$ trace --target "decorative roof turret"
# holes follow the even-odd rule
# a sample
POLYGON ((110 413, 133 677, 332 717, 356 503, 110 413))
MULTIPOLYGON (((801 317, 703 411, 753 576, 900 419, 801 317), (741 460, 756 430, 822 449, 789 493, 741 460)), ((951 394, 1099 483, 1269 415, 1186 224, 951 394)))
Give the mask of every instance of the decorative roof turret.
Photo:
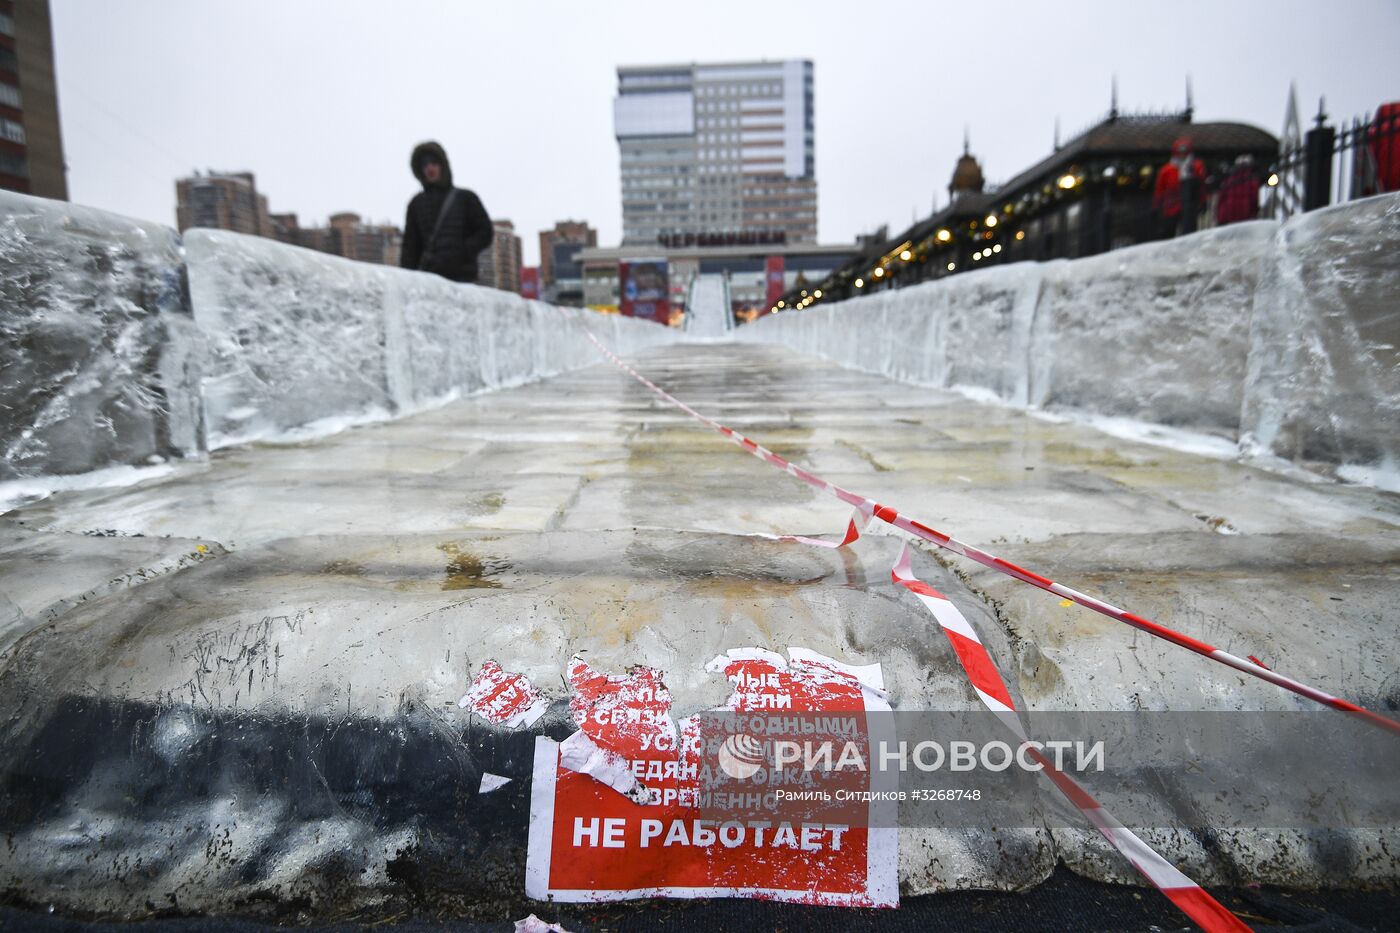
POLYGON ((976 158, 971 155, 967 131, 965 129, 964 140, 964 150, 956 165, 949 187, 950 198, 955 200, 963 193, 980 193, 984 190, 985 181, 981 167, 976 158))

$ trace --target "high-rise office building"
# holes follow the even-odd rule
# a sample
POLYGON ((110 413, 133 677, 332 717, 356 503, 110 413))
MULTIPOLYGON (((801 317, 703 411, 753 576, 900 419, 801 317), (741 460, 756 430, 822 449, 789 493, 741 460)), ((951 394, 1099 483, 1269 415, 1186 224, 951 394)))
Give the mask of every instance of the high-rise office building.
POLYGON ((52 28, 48 0, 0 0, 0 187, 53 199, 67 200, 66 170, 60 129, 54 67, 52 28))
POLYGON ((770 62, 623 67, 618 68, 618 95, 614 102, 614 126, 620 149, 624 245, 693 244, 718 237, 727 242, 815 242, 817 235, 817 191, 814 156, 813 64, 806 60, 770 62))

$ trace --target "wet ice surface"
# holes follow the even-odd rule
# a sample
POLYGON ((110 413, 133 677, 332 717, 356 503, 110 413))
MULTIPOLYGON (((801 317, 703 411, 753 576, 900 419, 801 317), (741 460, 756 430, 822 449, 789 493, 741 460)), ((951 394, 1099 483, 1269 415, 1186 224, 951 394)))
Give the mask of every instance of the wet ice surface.
MULTIPOLYGON (((564 697, 562 673, 574 652, 610 673, 641 663, 664 669, 678 716, 720 703, 729 689, 702 666, 729 647, 808 648, 850 664, 881 663, 895 708, 979 708, 961 670, 923 610, 888 581, 898 543, 878 533, 839 553, 764 540, 753 533, 836 533, 850 510, 741 452, 605 364, 533 385, 463 400, 392 423, 354 428, 311 442, 238 446, 126 489, 69 490, 0 518, 0 612, 8 612, 0 694, 6 708, 3 879, 34 901, 121 914, 170 905, 216 911, 259 901, 375 905, 416 885, 427 895, 481 905, 521 896, 531 739, 469 721, 456 702, 483 660, 523 673, 554 701, 564 697), (476 794, 482 772, 515 779, 487 796, 476 794)), ((645 351, 631 359, 672 393, 818 474, 1042 573, 1379 710, 1400 707, 1400 613, 1392 596, 1400 569, 1400 498, 1373 490, 1299 479, 979 404, 953 392, 913 388, 771 347, 704 344, 645 351)), ((961 560, 915 554, 915 573, 955 600, 981 635, 1026 709, 1292 709, 1304 702, 961 560)), ((1046 877, 1059 857, 1090 876, 1129 881, 1133 873, 1089 833, 902 831, 900 875, 906 893, 954 887, 1024 888, 1046 877)), ((1318 840, 1271 834, 1208 841, 1186 831, 1149 837, 1198 881, 1269 881, 1306 886, 1394 879, 1397 867, 1374 835, 1318 840)), ((533 731, 568 733, 557 706, 533 731)))

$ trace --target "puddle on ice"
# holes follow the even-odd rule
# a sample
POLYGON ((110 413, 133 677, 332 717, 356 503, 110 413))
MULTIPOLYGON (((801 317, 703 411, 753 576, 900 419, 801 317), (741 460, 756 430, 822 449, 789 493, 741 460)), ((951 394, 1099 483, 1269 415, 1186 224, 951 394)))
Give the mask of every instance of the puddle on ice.
POLYGON ((446 542, 436 548, 450 558, 444 569, 444 576, 441 589, 447 591, 480 588, 501 589, 501 582, 490 578, 510 568, 510 564, 505 561, 488 558, 484 559, 453 542, 446 542))

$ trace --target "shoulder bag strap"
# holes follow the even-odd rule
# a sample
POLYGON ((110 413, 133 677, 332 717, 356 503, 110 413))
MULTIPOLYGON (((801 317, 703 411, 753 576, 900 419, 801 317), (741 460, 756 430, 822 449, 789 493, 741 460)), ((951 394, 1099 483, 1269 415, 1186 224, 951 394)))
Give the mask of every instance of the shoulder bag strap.
POLYGON ((441 207, 428 242, 420 258, 419 269, 423 269, 426 262, 433 253, 436 241, 445 219, 459 192, 455 187, 450 190, 441 207))

